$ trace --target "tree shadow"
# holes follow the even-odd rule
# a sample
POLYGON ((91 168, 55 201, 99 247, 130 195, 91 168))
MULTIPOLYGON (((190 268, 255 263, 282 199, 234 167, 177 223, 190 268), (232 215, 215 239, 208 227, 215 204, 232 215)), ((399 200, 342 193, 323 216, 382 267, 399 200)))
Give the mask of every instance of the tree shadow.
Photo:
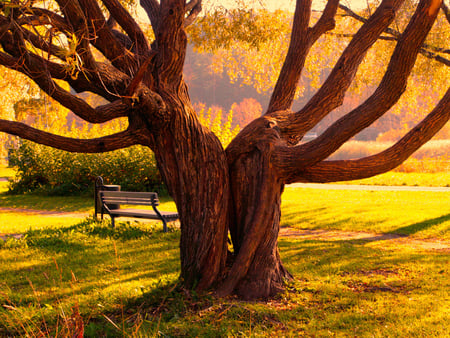
POLYGON ((450 221, 450 214, 448 214, 436 218, 430 219, 403 227, 398 228, 392 232, 399 234, 408 235, 416 233, 432 227, 440 224, 447 221, 450 221))

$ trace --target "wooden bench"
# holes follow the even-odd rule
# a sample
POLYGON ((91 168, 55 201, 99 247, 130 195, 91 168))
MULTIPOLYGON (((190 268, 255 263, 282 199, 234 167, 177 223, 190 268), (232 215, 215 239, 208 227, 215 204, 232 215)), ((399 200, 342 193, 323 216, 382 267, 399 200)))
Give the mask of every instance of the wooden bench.
POLYGON ((163 223, 163 231, 167 233, 167 222, 176 221, 179 217, 178 213, 174 212, 166 212, 158 210, 159 201, 157 193, 153 192, 140 192, 118 191, 101 191, 99 192, 102 205, 101 210, 101 214, 102 220, 104 212, 108 213, 111 218, 113 228, 115 225, 114 219, 118 217, 143 218, 148 219, 160 219, 163 223), (143 209, 120 208, 120 205, 145 205, 152 206, 153 210, 143 209))

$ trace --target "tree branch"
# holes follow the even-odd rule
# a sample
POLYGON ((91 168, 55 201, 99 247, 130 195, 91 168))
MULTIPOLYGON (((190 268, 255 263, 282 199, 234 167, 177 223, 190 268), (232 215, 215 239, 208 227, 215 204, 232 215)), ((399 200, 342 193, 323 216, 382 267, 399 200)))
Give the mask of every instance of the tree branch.
POLYGON ((133 76, 134 71, 137 69, 137 64, 132 52, 125 48, 117 39, 109 27, 101 10, 97 2, 93 0, 79 0, 85 15, 88 21, 88 25, 90 30, 90 42, 118 69, 129 76, 133 76))
POLYGON ((12 69, 19 71, 26 75, 31 79, 45 92, 51 97, 83 119, 92 123, 102 123, 118 117, 122 117, 127 116, 130 107, 118 100, 111 103, 97 108, 93 108, 82 99, 68 92, 58 85, 52 78, 52 76, 46 65, 51 65, 55 68, 59 68, 59 72, 66 72, 60 65, 49 62, 34 54, 28 54, 28 58, 24 60, 19 58, 15 58, 4 53, 0 53, 0 63, 12 69))
POLYGON ((286 183, 301 182, 312 182, 321 183, 354 180, 366 178, 392 170, 403 162, 424 144, 430 140, 450 119, 450 87, 444 96, 430 114, 420 123, 393 146, 378 154, 356 160, 334 161, 324 161, 306 169, 296 175, 287 179, 286 183))
POLYGON ((184 27, 186 27, 190 25, 195 21, 202 9, 202 0, 191 0, 186 4, 185 9, 187 15, 184 22, 184 27))
POLYGON ((27 17, 23 20, 19 19, 19 23, 21 24, 29 23, 33 24, 37 23, 40 25, 50 25, 55 28, 59 31, 67 35, 71 32, 71 28, 65 19, 61 16, 49 10, 42 8, 31 7, 26 11, 32 13, 32 16, 27 17))
POLYGON ((305 61, 312 44, 310 39, 308 30, 310 21, 312 0, 297 0, 294 16, 293 27, 291 33, 291 38, 287 54, 272 94, 268 109, 266 115, 276 111, 286 110, 291 107, 295 94, 297 84, 304 66, 305 61))
POLYGON ((157 32, 159 28, 160 16, 160 5, 157 0, 140 0, 140 4, 143 9, 145 10, 150 21, 154 32, 156 33, 157 32))
POLYGON ((138 139, 134 133, 130 130, 123 131, 115 134, 93 139, 77 139, 60 136, 33 128, 25 124, 18 122, 4 120, 0 119, 0 131, 15 135, 28 140, 41 144, 55 148, 71 152, 90 153, 95 153, 111 151, 127 147, 138 144, 138 139))
POLYGON ((441 9, 442 9, 446 18, 449 23, 450 23, 450 10, 448 6, 446 5, 444 1, 442 1, 441 5, 441 9))
POLYGON ((290 115, 286 122, 280 123, 280 128, 284 139, 293 139, 292 143, 296 143, 301 137, 331 111, 342 104, 344 96, 347 90, 352 82, 358 68, 369 48, 377 41, 379 36, 393 20, 396 12, 404 0, 383 0, 375 12, 359 30, 344 51, 334 67, 331 73, 319 90, 309 101, 303 109, 296 113, 290 115))
POLYGON ((127 10, 122 6, 118 0, 101 0, 107 8, 111 15, 124 30, 128 36, 133 42, 135 46, 134 50, 136 54, 145 55, 149 52, 149 48, 146 37, 139 26, 127 10))
POLYGON ((183 0, 167 0, 161 3, 160 13, 161 13, 158 29, 155 35, 158 48, 158 53, 155 59, 157 64, 160 65, 158 73, 160 83, 165 83, 165 86, 172 87, 172 90, 176 91, 182 81, 184 61, 186 52, 187 40, 186 34, 184 30, 184 17, 185 13, 183 0))
POLYGON ((436 20, 437 12, 430 16, 428 9, 430 5, 430 1, 421 1, 409 23, 399 40, 383 78, 375 92, 365 102, 330 126, 324 133, 317 138, 305 144, 294 147, 282 147, 278 148, 279 164, 287 176, 291 176, 293 172, 322 161, 337 150, 341 145, 382 116, 396 103, 406 89, 407 81, 417 58, 420 48, 436 20))
MULTIPOLYGON (((449 60, 435 53, 439 53, 450 54, 450 49, 446 48, 443 48, 431 45, 424 42, 421 49, 420 53, 424 56, 428 58, 433 59, 444 64, 448 66, 450 65, 450 60, 449 60)), ((381 36, 380 40, 394 41, 398 41, 401 35, 400 32, 392 28, 386 28, 384 32, 392 36, 392 37, 381 36)), ((347 7, 341 4, 338 6, 345 11, 348 15, 357 20, 364 23, 368 20, 357 14, 347 7)), ((442 0, 441 7, 445 13, 444 7, 448 9, 442 0)), ((346 37, 353 37, 353 34, 349 34, 345 36, 347 34, 341 34, 341 36, 346 37)), ((449 11, 447 18, 450 24, 450 11, 449 11)))
POLYGON ((72 1, 70 0, 57 0, 62 12, 72 28, 71 33, 75 36, 67 36, 75 45, 77 56, 81 58, 84 67, 91 71, 95 71, 96 67, 95 59, 91 52, 89 39, 90 41, 89 31, 86 17, 84 16, 82 8, 77 0, 72 1))

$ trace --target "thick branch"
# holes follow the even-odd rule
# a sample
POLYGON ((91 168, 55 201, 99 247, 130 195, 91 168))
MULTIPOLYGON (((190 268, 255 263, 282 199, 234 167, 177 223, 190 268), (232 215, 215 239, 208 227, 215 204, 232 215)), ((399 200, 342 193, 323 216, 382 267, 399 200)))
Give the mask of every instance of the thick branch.
POLYGON ((304 67, 305 61, 311 47, 319 37, 327 31, 333 29, 335 25, 334 19, 339 1, 337 0, 328 1, 325 9, 321 17, 314 27, 309 29, 309 24, 311 13, 311 1, 307 0, 297 0, 296 9, 294 16, 293 28, 291 34, 291 39, 287 55, 272 95, 266 115, 276 111, 278 111, 290 109, 294 98, 298 82, 304 67))
POLYGON ((429 16, 430 1, 422 1, 401 37, 395 49, 385 74, 378 88, 364 103, 336 122, 316 139, 305 144, 294 147, 283 146, 278 149, 279 163, 287 177, 294 175, 296 171, 319 162, 323 160, 336 151, 341 145, 382 116, 396 103, 406 88, 408 78, 411 73, 421 46, 437 17, 437 12, 429 16))
POLYGON ((184 17, 185 13, 183 0, 168 0, 161 3, 161 18, 156 35, 156 39, 158 47, 158 54, 156 57, 156 63, 160 66, 158 82, 168 88, 172 87, 172 90, 178 90, 182 80, 184 62, 186 51, 187 39, 186 34, 183 28, 184 22, 184 17))
POLYGON ((151 23, 154 32, 156 33, 158 31, 160 19, 160 6, 157 0, 140 0, 140 4, 141 6, 146 12, 151 23))
MULTIPOLYGON (((425 43, 423 43, 420 53, 426 57, 435 60, 444 64, 448 66, 450 65, 450 60, 447 59, 435 53, 439 53, 450 54, 450 49, 435 46, 425 43)), ((392 28, 386 28, 384 32, 392 36, 391 37, 383 36, 380 37, 380 40, 394 41, 398 41, 401 35, 400 32, 392 28)), ((348 15, 357 20, 364 23, 368 20, 357 14, 347 7, 341 4, 338 6, 345 11, 348 15)), ((353 34, 339 34, 339 36, 346 37, 353 37, 353 34)), ((441 8, 445 11, 444 9, 446 6, 442 0, 441 8)), ((449 13, 447 18, 450 24, 450 13, 449 13)))
POLYGON ((393 169, 405 161, 411 155, 434 136, 450 119, 450 87, 444 96, 433 111, 419 124, 408 133, 393 146, 378 154, 357 160, 335 161, 324 161, 309 168, 298 174, 297 177, 289 179, 287 183, 300 182, 314 182, 321 183, 362 179, 383 173, 393 169))
POLYGON ((82 9, 78 1, 64 0, 57 0, 62 12, 72 28, 71 31, 77 39, 74 42, 74 37, 69 36, 73 43, 76 43, 76 48, 77 56, 80 57, 83 62, 83 67, 93 72, 96 68, 96 62, 91 52, 89 38, 90 40, 87 21, 82 9))
POLYGON ((122 6, 118 0, 102 0, 103 4, 104 3, 111 15, 124 30, 128 36, 133 42, 135 46, 134 50, 135 50, 137 54, 141 54, 145 55, 149 52, 149 48, 146 37, 139 26, 127 10, 122 6))
POLYGON ((187 15, 184 22, 184 27, 186 27, 190 25, 195 21, 202 9, 202 1, 200 0, 192 0, 187 3, 185 7, 185 11, 187 12, 187 15))
POLYGON ((312 0, 297 0, 294 16, 293 26, 291 34, 291 39, 285 60, 273 92, 271 98, 267 112, 269 114, 275 111, 285 110, 291 107, 294 97, 297 84, 304 66, 305 61, 311 46, 308 31, 311 13, 312 0))
POLYGON ((97 49, 101 51, 106 58, 111 61, 114 66, 127 75, 132 76, 137 66, 133 53, 124 47, 117 39, 109 27, 101 10, 97 2, 93 0, 79 0, 88 22, 90 33, 90 41, 97 49))
POLYGON ((33 128, 25 124, 17 122, 4 120, 0 120, 0 131, 10 134, 15 135, 28 140, 55 148, 71 152, 92 153, 106 152, 128 147, 139 143, 137 137, 132 131, 128 130, 104 137, 92 139, 77 139, 60 136, 33 128))
POLYGON ((311 99, 301 111, 290 115, 287 123, 282 123, 280 126, 284 138, 300 138, 330 112, 334 109, 342 104, 344 96, 347 90, 352 82, 358 68, 368 50, 378 39, 380 35, 389 24, 393 21, 396 12, 404 0, 384 0, 375 12, 359 30, 344 51, 329 76, 316 94, 311 99))

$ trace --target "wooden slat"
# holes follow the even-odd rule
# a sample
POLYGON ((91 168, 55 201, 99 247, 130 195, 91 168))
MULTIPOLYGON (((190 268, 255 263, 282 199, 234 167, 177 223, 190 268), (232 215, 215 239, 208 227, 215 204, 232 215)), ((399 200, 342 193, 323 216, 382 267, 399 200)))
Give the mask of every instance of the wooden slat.
POLYGON ((143 205, 152 205, 152 199, 154 205, 159 205, 159 201, 157 193, 152 192, 132 192, 110 191, 102 191, 101 196, 102 202, 108 204, 120 204, 143 205))

